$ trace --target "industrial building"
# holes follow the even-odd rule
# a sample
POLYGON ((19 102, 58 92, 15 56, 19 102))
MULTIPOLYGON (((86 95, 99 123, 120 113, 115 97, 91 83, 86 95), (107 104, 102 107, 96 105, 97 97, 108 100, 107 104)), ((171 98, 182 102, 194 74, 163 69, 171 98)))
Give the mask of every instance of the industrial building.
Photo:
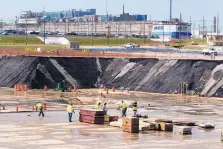
POLYGON ((89 15, 96 15, 96 9, 88 9, 85 11, 73 9, 72 10, 57 12, 44 12, 43 15, 44 16, 48 18, 48 21, 59 21, 60 19, 64 20, 62 19, 70 18, 81 17, 89 15))
POLYGON ((98 15, 96 13, 96 9, 92 9, 80 10, 72 9, 67 11, 49 12, 45 11, 41 12, 23 11, 17 19, 16 23, 22 25, 26 24, 33 25, 31 24, 35 25, 39 24, 44 21, 44 22, 91 22, 112 22, 131 21, 147 21, 147 15, 143 15, 139 14, 135 15, 130 15, 129 13, 125 13, 124 10, 124 5, 123 8, 123 12, 122 14, 112 15, 114 14, 98 15))
POLYGON ((151 38, 156 41, 168 41, 172 39, 186 39, 191 38, 192 35, 191 30, 191 24, 185 22, 181 22, 177 19, 173 19, 170 21, 163 21, 156 23, 158 24, 153 24, 153 26, 151 34, 151 38))
POLYGON ((43 21, 49 22, 65 22, 67 19, 71 21, 79 20, 74 18, 80 18, 86 16, 92 16, 92 15, 96 16, 96 9, 88 9, 84 11, 80 10, 73 9, 71 10, 66 11, 52 12, 39 12, 25 11, 21 12, 20 16, 17 19, 17 24, 40 24, 43 20, 43 17, 45 20, 43 21))
POLYGON ((147 21, 147 15, 131 15, 128 13, 123 13, 125 14, 111 15, 106 16, 108 15, 102 15, 98 17, 99 22, 113 22, 128 21, 147 21))

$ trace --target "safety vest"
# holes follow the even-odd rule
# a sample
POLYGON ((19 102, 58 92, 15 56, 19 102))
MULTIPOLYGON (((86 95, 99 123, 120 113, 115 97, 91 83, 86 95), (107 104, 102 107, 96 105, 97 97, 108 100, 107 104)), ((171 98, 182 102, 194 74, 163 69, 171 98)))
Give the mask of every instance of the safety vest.
POLYGON ((127 108, 127 106, 125 102, 121 104, 121 108, 123 109, 127 108))
POLYGON ((98 105, 96 107, 97 112, 98 111, 102 108, 98 105))
POLYGON ((137 111, 138 107, 137 109, 137 106, 133 106, 133 111, 137 111))
POLYGON ((66 110, 67 110, 68 113, 72 113, 72 109, 73 110, 71 105, 68 105, 66 110))
POLYGON ((42 104, 40 103, 39 103, 36 105, 38 110, 40 110, 42 108, 42 104))

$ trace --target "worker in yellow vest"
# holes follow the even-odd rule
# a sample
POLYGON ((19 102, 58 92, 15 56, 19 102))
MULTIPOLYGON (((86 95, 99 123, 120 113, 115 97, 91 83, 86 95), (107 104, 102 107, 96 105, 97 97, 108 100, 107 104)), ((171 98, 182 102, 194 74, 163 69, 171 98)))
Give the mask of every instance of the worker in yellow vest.
POLYGON ((37 110, 41 111, 39 112, 39 116, 41 116, 41 114, 43 118, 44 117, 43 108, 42 104, 39 102, 36 104, 37 110))
POLYGON ((69 122, 72 122, 72 118, 73 112, 72 103, 67 105, 67 109, 66 109, 68 113, 69 122))
POLYGON ((133 109, 134 117, 136 117, 137 111, 138 109, 137 102, 134 102, 132 106, 133 106, 133 109))
POLYGON ((122 100, 121 106, 122 112, 122 117, 126 117, 127 108, 127 104, 122 100))
POLYGON ((101 104, 100 101, 96 107, 97 112, 98 111, 101 110, 101 104))

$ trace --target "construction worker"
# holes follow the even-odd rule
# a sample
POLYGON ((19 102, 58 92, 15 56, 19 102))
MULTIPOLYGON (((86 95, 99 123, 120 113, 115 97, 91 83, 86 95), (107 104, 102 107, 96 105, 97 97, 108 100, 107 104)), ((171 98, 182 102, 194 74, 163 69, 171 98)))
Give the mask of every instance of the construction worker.
POLYGON ((61 84, 61 88, 62 94, 61 92, 61 97, 65 97, 65 93, 63 92, 66 92, 66 83, 64 79, 61 84))
POLYGON ((97 112, 98 111, 101 110, 101 104, 100 101, 96 107, 97 112))
POLYGON ((103 108, 104 113, 105 111, 105 115, 107 115, 107 110, 108 112, 107 107, 107 103, 104 103, 103 108))
POLYGON ((134 102, 132 106, 133 106, 133 109, 134 117, 136 117, 137 111, 138 109, 137 102, 134 102))
POLYGON ((122 100, 121 106, 122 112, 122 117, 126 117, 127 108, 127 104, 122 100))
POLYGON ((41 114, 43 118, 44 117, 43 108, 42 104, 40 103, 38 103, 36 104, 37 110, 41 111, 39 112, 39 116, 41 116, 41 114))
POLYGON ((73 112, 72 103, 67 105, 67 109, 66 109, 68 113, 69 122, 72 122, 72 116, 73 112))

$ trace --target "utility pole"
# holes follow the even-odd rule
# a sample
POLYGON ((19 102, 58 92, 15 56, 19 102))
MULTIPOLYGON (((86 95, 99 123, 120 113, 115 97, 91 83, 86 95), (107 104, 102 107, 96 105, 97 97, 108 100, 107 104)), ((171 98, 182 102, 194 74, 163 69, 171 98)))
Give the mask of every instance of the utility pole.
POLYGON ((91 42, 93 47, 93 18, 92 20, 92 27, 91 31, 92 29, 91 34, 91 42))
POLYGON ((46 21, 45 23, 45 17, 43 21, 44 34, 44 43, 45 45, 46 35, 46 29, 45 25, 46 21))
POLYGON ((204 15, 203 17, 203 22, 202 20, 203 24, 203 35, 202 33, 203 37, 203 42, 204 40, 204 36, 205 24, 204 15))
POLYGON ((89 20, 87 20, 88 29, 87 32, 88 32, 87 34, 89 37, 89 30, 90 32, 89 27, 89 20))
POLYGON ((172 0, 170 0, 170 18, 169 18, 171 22, 172 18, 172 0))
POLYGON ((27 20, 28 22, 27 17, 27 13, 26 16, 26 39, 25 43, 27 46, 28 42, 27 37, 28 39, 27 34, 28 30, 27 32, 28 28, 28 24, 27 20))
MULTIPOLYGON (((64 32, 66 34, 67 30, 66 22, 68 21, 65 19, 65 22, 64 22, 65 23, 64 26, 65 26, 65 31, 64 32)), ((63 21, 64 21, 64 20, 63 21)))
POLYGON ((70 18, 68 18, 68 32, 69 34, 70 26, 70 18))
POLYGON ((145 31, 146 29, 146 21, 144 21, 144 45, 146 41, 145 31))
POLYGON ((181 46, 181 28, 182 28, 181 24, 182 20, 182 16, 180 12, 180 18, 179 22, 180 20, 179 24, 180 22, 179 33, 179 50, 181 46))
POLYGON ((108 4, 107 0, 106 1, 106 10, 107 20, 108 18, 108 4))
POLYGON ((15 24, 16 30, 16 37, 18 35, 17 26, 17 21, 18 19, 16 15, 15 19, 16 18, 15 24))
POLYGON ((130 22, 130 37, 132 37, 132 22, 130 22))
POLYGON ((107 25, 108 33, 107 37, 108 39, 108 46, 110 43, 110 38, 109 40, 110 36, 110 29, 109 22, 108 9, 108 4, 107 0, 106 1, 106 9, 107 21, 108 27, 107 25))
POLYGON ((195 34, 196 24, 194 21, 193 32, 193 36, 195 34))
POLYGON ((164 43, 164 29, 165 25, 163 25, 163 45, 164 43))
MULTIPOLYGON (((191 19, 191 15, 190 18, 190 24, 189 28, 190 26, 190 32, 191 30, 192 23, 191 19)), ((188 37, 188 28, 187 30, 187 39, 188 37)))
POLYGON ((110 43, 110 38, 109 40, 110 36, 110 28, 109 23, 107 27, 108 31, 108 36, 107 34, 108 42, 108 46, 110 43))
POLYGON ((219 12, 217 15, 217 35, 219 35, 219 12))
POLYGON ((43 31, 44 41, 44 45, 46 42, 45 43, 46 39, 46 33, 45 20, 46 18, 45 13, 45 9, 44 5, 42 5, 43 11, 43 16, 44 14, 43 21, 43 27, 44 33, 43 31))
MULTIPOLYGON (((211 24, 211 41, 212 39, 212 28, 213 26, 211 24)), ((208 38, 208 37, 207 36, 207 38, 208 38)))
POLYGON ((149 29, 150 27, 149 32, 149 39, 151 39, 152 27, 152 16, 150 14, 150 25, 149 29))

